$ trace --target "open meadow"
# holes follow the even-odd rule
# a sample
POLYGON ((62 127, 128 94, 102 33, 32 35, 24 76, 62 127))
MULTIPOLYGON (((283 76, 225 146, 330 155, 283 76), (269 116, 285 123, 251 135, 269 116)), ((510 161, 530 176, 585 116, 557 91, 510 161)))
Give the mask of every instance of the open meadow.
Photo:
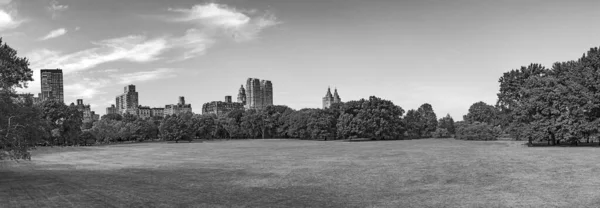
POLYGON ((284 140, 254 140, 210 141, 202 143, 142 143, 89 147, 41 148, 33 152, 32 161, 11 162, 7 161, 0 162, 0 206, 5 207, 596 207, 600 206, 600 147, 541 147, 529 148, 516 141, 462 141, 450 139, 425 139, 421 140, 358 142, 284 140))

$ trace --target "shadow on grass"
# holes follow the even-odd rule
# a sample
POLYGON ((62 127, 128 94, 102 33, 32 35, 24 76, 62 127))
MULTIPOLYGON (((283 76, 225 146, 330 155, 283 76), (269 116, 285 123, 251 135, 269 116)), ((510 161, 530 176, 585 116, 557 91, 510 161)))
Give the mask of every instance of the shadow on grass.
POLYGON ((539 143, 533 143, 531 144, 527 143, 523 144, 529 147, 578 147, 585 148, 583 147, 592 148, 599 148, 600 146, 600 144, 598 143, 585 143, 581 142, 577 144, 566 143, 562 143, 555 145, 548 144, 547 142, 542 143, 538 142, 539 143))

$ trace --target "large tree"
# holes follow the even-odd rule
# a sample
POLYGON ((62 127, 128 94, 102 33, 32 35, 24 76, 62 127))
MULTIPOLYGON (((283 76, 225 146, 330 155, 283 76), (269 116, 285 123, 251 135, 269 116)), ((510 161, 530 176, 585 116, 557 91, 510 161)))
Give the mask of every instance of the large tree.
POLYGON ((439 119, 438 124, 438 129, 443 129, 447 130, 449 134, 455 134, 455 127, 453 118, 449 115, 451 114, 448 114, 444 117, 439 119))
POLYGON ((404 122, 406 126, 407 134, 408 137, 414 139, 423 137, 422 136, 422 129, 424 129, 424 125, 423 118, 419 112, 413 109, 409 110, 404 118, 404 122))
POLYGON ((470 107, 467 115, 463 116, 463 120, 467 121, 468 122, 484 122, 494 126, 495 123, 497 113, 498 114, 496 109, 494 106, 486 104, 486 103, 482 101, 472 104, 470 107))
POLYGON ((30 125, 38 119, 36 112, 32 112, 31 105, 26 106, 21 103, 15 102, 15 93, 17 88, 27 88, 27 81, 33 81, 32 76, 33 72, 29 67, 29 63, 26 58, 17 56, 17 51, 13 49, 0 39, 0 150, 0 159, 7 158, 14 159, 21 158, 29 153, 26 152, 31 145, 27 140, 31 133, 38 127, 30 125))
POLYGON ((433 132, 435 131, 438 125, 437 117, 431 105, 427 103, 425 103, 420 106, 417 110, 422 117, 422 122, 421 136, 427 137, 431 137, 433 132))

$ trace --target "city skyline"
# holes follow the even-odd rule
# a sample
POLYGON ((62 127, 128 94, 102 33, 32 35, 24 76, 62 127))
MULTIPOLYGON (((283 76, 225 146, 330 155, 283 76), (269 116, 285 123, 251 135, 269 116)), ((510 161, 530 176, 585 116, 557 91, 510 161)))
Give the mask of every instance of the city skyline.
MULTIPOLYGON (((122 93, 122 86, 132 84, 143 90, 139 102, 149 106, 160 106, 173 101, 172 94, 182 95, 197 106, 238 92, 240 81, 248 77, 258 77, 279 83, 274 93, 275 105, 287 105, 296 109, 322 107, 323 88, 330 85, 344 90, 344 101, 356 100, 374 95, 394 102, 406 111, 417 108, 424 103, 430 102, 439 118, 449 113, 457 120, 462 120, 470 105, 478 101, 495 104, 499 78, 504 72, 535 62, 551 68, 553 61, 579 59, 582 51, 600 45, 595 36, 600 29, 590 27, 584 23, 600 17, 594 9, 600 7, 598 1, 507 1, 497 2, 468 0, 446 1, 384 1, 324 0, 319 2, 258 0, 195 1, 191 0, 161 1, 76 0, 36 1, 0 0, 0 36, 22 56, 29 57, 35 80, 23 92, 40 93, 39 70, 58 68, 64 69, 64 102, 70 103, 82 98, 91 104, 92 110, 101 113, 114 101, 114 96, 122 93), (556 16, 561 12, 578 15, 556 16)), ((201 114, 201 109, 196 107, 193 112, 201 114)))

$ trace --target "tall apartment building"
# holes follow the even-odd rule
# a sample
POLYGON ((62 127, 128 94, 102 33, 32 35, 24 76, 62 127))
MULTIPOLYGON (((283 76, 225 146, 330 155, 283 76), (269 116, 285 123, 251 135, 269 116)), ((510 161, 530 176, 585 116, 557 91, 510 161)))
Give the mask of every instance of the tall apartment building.
POLYGON ((246 105, 246 93, 244 88, 243 85, 242 85, 239 90, 238 97, 237 96, 237 101, 238 103, 242 103, 242 105, 246 105))
POLYGON ((164 115, 175 115, 184 113, 188 112, 192 112, 191 104, 186 104, 185 102, 185 98, 182 96, 180 96, 179 99, 179 103, 177 104, 166 105, 164 109, 164 115))
POLYGON ((322 100, 323 102, 323 109, 329 108, 333 103, 341 103, 341 99, 338 93, 336 88, 335 91, 333 95, 332 96, 331 92, 329 87, 325 96, 322 100))
POLYGON ((43 101, 50 100, 54 100, 59 102, 64 103, 63 77, 62 69, 43 69, 40 71, 41 79, 41 89, 40 100, 43 101))
POLYGON ((116 109, 119 114, 123 114, 127 113, 132 114, 136 114, 137 112, 137 108, 139 104, 138 97, 138 92, 136 92, 136 90, 135 85, 129 85, 125 87, 124 88, 124 93, 116 97, 116 109))
POLYGON ((258 79, 254 78, 248 78, 246 86, 246 109, 264 109, 266 106, 273 105, 273 89, 271 81, 267 80, 262 81, 258 79))

